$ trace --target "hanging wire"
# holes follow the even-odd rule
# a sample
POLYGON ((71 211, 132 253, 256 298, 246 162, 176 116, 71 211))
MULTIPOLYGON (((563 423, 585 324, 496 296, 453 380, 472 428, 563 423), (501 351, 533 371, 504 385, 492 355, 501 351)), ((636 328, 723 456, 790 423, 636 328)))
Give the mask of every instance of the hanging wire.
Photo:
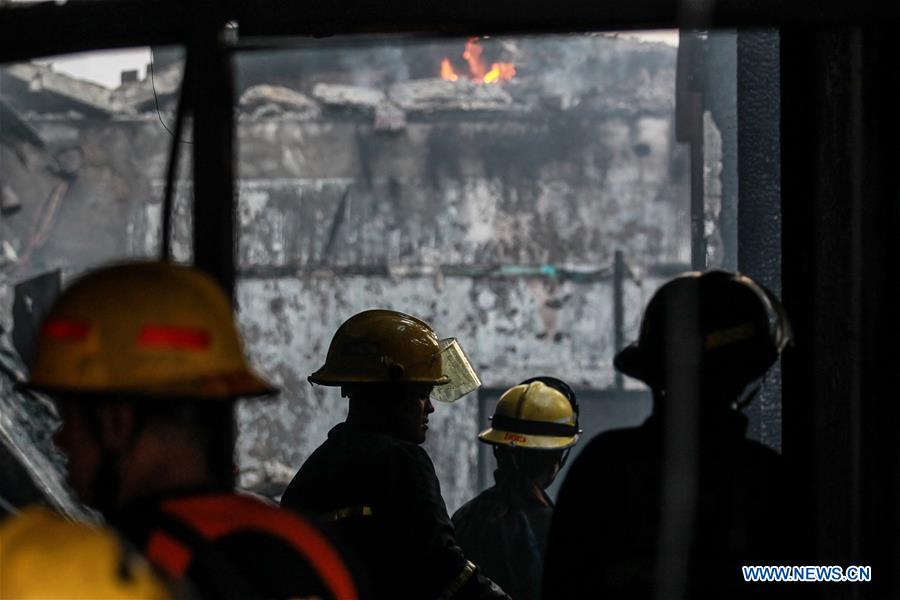
MULTIPOLYGON (((181 140, 179 136, 168 127, 163 118, 161 113, 157 91, 155 84, 155 64, 153 56, 153 50, 151 47, 150 56, 150 63, 149 67, 151 82, 151 86, 154 98, 155 106, 159 121, 165 130, 173 137, 183 143, 188 144, 192 144, 193 142, 189 140, 181 140)), ((182 88, 186 80, 183 75, 182 80, 182 88)))
POLYGON ((186 113, 189 109, 189 104, 187 100, 189 76, 192 62, 189 55, 185 62, 184 72, 178 98, 175 117, 175 128, 172 134, 172 141, 167 168, 164 196, 162 209, 161 248, 161 260, 166 261, 170 260, 171 246, 172 215, 174 208, 174 199, 178 175, 178 169, 180 156, 181 138, 186 113))

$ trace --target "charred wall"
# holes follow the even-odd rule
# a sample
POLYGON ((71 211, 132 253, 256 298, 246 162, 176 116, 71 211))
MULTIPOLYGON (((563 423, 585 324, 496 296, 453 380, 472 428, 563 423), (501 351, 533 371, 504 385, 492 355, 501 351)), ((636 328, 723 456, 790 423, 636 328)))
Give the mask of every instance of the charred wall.
MULTIPOLYGON (((459 337, 489 387, 502 388, 539 372, 562 376, 581 388, 601 390, 614 386, 613 253, 622 248, 631 270, 625 284, 626 340, 635 336, 641 309, 660 281, 689 261, 686 165, 672 130, 674 103, 674 48, 595 36, 565 43, 520 43, 492 49, 503 59, 521 58, 520 78, 499 86, 411 78, 444 51, 403 48, 378 55, 384 69, 348 78, 345 63, 321 56, 300 76, 285 69, 259 80, 238 72, 239 266, 237 305, 249 353, 261 370, 285 388, 280 400, 241 407, 239 449, 243 484, 275 495, 346 410, 336 390, 309 386, 305 377, 320 364, 335 328, 355 311, 378 306, 408 311, 431 321, 442 335, 459 337)), ((18 178, 24 208, 3 222, 5 238, 16 249, 23 248, 58 177, 49 166, 60 151, 77 150, 79 156, 39 247, 30 259, 7 271, 4 296, 15 279, 61 266, 67 275, 106 260, 158 254, 162 178, 171 137, 158 120, 170 122, 171 93, 160 94, 162 116, 149 105, 145 81, 112 93, 108 115, 87 117, 26 111, 27 93, 13 103, 48 145, 44 159, 25 168, 4 159, 3 176, 18 178)), ((437 409, 429 445, 451 511, 474 493, 478 475, 475 432, 481 425, 476 397, 437 409)), ((187 260, 191 187, 184 164, 176 209, 175 256, 187 260)), ((159 74, 166 87, 173 77, 159 74)))

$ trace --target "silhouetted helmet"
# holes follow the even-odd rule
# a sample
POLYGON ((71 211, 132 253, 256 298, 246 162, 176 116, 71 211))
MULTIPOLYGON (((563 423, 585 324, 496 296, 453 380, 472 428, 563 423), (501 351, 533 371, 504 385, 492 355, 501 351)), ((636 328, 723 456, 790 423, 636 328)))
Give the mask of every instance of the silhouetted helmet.
POLYGON ((225 399, 266 395, 278 391, 253 372, 243 353, 231 306, 225 294, 212 278, 194 268, 167 263, 135 262, 96 269, 80 277, 59 296, 42 325, 35 360, 27 386, 38 391, 76 396, 136 396, 157 399, 225 399))
POLYGON ((455 338, 439 339, 430 325, 414 316, 391 310, 378 309, 361 312, 351 317, 338 328, 330 344, 325 364, 307 379, 312 383, 329 386, 375 383, 410 383, 436 386, 431 394, 433 399, 451 402, 480 387, 481 382, 461 347, 455 338))
POLYGON ((492 445, 544 450, 561 450, 573 446, 579 438, 577 403, 574 402, 574 393, 563 381, 553 378, 540 377, 527 380, 509 389, 500 397, 491 420, 491 427, 479 434, 479 440, 492 445))
POLYGON ((620 372, 645 382, 653 389, 665 389, 669 368, 698 373, 702 381, 730 382, 736 385, 745 385, 759 379, 774 363, 782 351, 792 340, 792 331, 782 305, 771 292, 745 275, 719 270, 704 272, 691 272, 683 274, 666 283, 656 292, 645 310, 638 340, 616 354, 614 365, 620 372))

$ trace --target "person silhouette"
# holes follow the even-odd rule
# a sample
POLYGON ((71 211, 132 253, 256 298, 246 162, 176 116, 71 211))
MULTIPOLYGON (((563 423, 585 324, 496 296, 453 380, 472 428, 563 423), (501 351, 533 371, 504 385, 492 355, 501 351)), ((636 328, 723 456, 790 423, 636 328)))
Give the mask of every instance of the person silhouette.
POLYGON ((790 324, 778 299, 760 284, 738 273, 717 270, 682 274, 658 289, 645 310, 638 339, 615 356, 616 369, 649 385, 655 399, 652 414, 641 426, 604 432, 591 440, 572 466, 560 490, 549 537, 542 595, 545 599, 586 598, 741 598, 772 591, 772 586, 744 582, 741 565, 785 564, 789 557, 789 513, 783 501, 788 488, 779 453, 746 437, 747 418, 740 412, 755 396, 763 377, 792 339, 790 324))
POLYGON ((423 447, 429 428, 429 417, 435 410, 432 400, 450 403, 477 389, 482 384, 456 338, 439 339, 431 325, 411 315, 391 310, 367 310, 350 317, 335 332, 323 366, 307 378, 313 384, 340 387, 342 396, 349 398, 348 418, 331 429, 326 440, 307 458, 280 499, 283 507, 318 516, 331 524, 336 535, 369 576, 374 598, 397 600, 508 600, 508 595, 482 573, 481 569, 467 558, 457 543, 431 458, 423 447))
MULTIPOLYGON (((210 276, 192 267, 162 262, 130 262, 93 269, 73 281, 56 300, 41 327, 34 364, 24 387, 49 395, 58 410, 62 424, 53 441, 67 458, 67 479, 80 501, 95 509, 158 570, 175 581, 186 582, 200 598, 321 598, 351 600, 361 597, 358 581, 338 548, 313 521, 234 488, 234 434, 233 405, 238 398, 249 399, 275 394, 277 389, 254 372, 244 355, 231 304, 225 293, 210 276)), ((92 597, 120 597, 99 588, 92 597)), ((87 582, 93 573, 82 573, 87 582)))
POLYGON ((489 428, 479 434, 479 440, 492 446, 498 467, 494 474, 496 483, 462 506, 452 517, 458 542, 467 555, 515 600, 536 600, 540 597, 542 572, 548 532, 553 512, 553 502, 545 491, 553 482, 580 436, 576 395, 569 385, 557 378, 541 376, 528 379, 506 391, 499 399, 489 428))

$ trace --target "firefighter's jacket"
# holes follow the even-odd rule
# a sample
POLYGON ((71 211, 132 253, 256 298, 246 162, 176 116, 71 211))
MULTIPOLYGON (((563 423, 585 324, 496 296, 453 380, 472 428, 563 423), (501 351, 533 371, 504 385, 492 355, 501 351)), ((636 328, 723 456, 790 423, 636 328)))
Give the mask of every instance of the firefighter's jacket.
POLYGON ((453 528, 441 495, 439 483, 431 459, 421 447, 384 434, 360 429, 341 423, 331 430, 325 443, 312 454, 293 479, 282 498, 282 506, 317 515, 332 523, 341 543, 366 570, 370 587, 377 599, 431 600, 440 598, 479 599, 508 598, 499 588, 481 574, 479 569, 466 558, 456 542, 453 528))
POLYGON ((640 427, 608 431, 593 438, 573 463, 559 493, 549 536, 543 583, 543 599, 552 600, 591 598, 649 600, 664 596, 676 586, 686 598, 738 599, 766 594, 767 599, 798 591, 795 586, 783 583, 776 587, 744 583, 741 569, 743 565, 790 564, 796 520, 791 522, 790 493, 779 454, 761 444, 745 438, 746 418, 736 412, 702 425, 697 441, 696 486, 670 476, 664 451, 666 432, 659 417, 653 415, 640 427), (664 494, 666 480, 673 484, 673 497, 664 494), (684 503, 685 494, 692 494, 693 502, 684 503))
POLYGON ((495 473, 496 485, 486 490, 460 508, 452 517, 458 541, 468 558, 480 566, 486 575, 499 585, 515 600, 539 600, 541 591, 541 581, 547 538, 553 511, 551 501, 545 496, 545 502, 539 501, 530 489, 533 484, 516 472, 499 472, 495 473))
POLYGON ((145 498, 129 504, 111 519, 111 523, 159 569, 173 579, 186 581, 192 592, 205 599, 266 600, 315 597, 336 600, 360 597, 358 584, 339 551, 319 528, 306 519, 255 497, 223 490, 191 490, 145 498))

